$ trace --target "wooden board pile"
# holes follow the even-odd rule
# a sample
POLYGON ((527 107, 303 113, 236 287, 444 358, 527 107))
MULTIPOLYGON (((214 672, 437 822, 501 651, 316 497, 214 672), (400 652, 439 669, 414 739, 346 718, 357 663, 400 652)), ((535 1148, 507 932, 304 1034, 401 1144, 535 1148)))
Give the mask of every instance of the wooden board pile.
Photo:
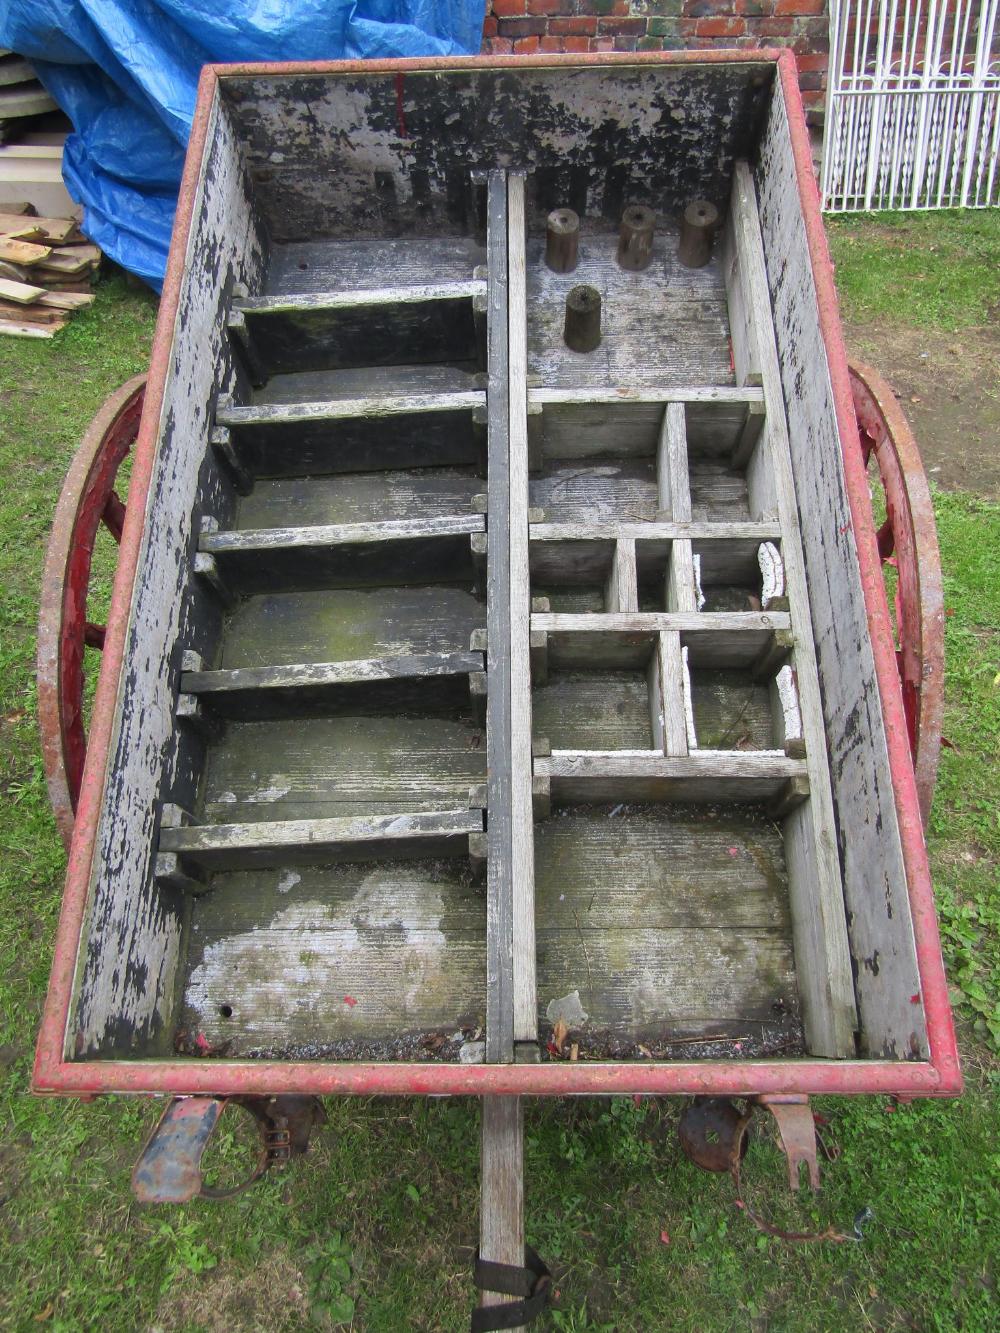
POLYGON ((37 217, 28 204, 5 203, 0 208, 0 333, 16 336, 49 338, 65 326, 73 311, 91 303, 95 299, 90 290, 93 275, 98 271, 101 255, 100 248, 86 241, 75 219, 37 217))

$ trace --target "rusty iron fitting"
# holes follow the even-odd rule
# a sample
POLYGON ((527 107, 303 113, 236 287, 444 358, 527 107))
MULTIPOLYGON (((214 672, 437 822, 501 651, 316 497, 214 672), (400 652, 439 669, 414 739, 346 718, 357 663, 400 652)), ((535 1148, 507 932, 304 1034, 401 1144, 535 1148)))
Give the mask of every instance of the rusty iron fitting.
POLYGON ((745 1155, 748 1144, 747 1130, 753 1114, 752 1106, 741 1113, 730 1099, 722 1097, 706 1096, 697 1098, 685 1108, 678 1125, 680 1144, 686 1156, 702 1169, 718 1173, 733 1172, 745 1155))

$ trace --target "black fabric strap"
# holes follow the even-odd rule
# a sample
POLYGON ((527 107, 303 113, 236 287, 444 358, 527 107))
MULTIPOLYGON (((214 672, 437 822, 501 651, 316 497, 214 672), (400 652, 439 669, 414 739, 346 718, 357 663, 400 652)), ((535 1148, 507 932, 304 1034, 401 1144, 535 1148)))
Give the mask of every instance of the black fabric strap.
POLYGON ((551 1277, 550 1272, 533 1249, 525 1245, 525 1264, 523 1268, 482 1260, 477 1252, 474 1264, 474 1284, 481 1290, 521 1297, 516 1301, 488 1307, 479 1307, 472 1312, 471 1333, 492 1333, 496 1330, 516 1329, 536 1319, 548 1302, 551 1289, 551 1277))

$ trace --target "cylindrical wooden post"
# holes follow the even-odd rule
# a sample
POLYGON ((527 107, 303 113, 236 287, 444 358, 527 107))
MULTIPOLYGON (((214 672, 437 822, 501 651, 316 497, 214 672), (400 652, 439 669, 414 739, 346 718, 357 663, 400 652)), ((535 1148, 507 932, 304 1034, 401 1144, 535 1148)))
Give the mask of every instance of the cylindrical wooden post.
POLYGON ((579 285, 572 288, 567 296, 564 335, 566 346, 577 352, 588 352, 597 348, 601 340, 601 295, 594 287, 579 285))
POLYGON ((550 270, 559 273, 569 273, 575 269, 578 262, 579 218, 576 212, 567 208, 560 208, 548 213, 546 228, 546 242, 545 261, 550 270))
POLYGON ((708 263, 711 253, 713 238, 719 222, 718 211, 714 205, 704 200, 694 200, 686 208, 682 217, 678 255, 680 262, 687 267, 701 267, 708 263))
POLYGON ((654 234, 655 214, 651 209, 640 205, 631 205, 624 210, 621 221, 617 256, 619 265, 624 269, 631 271, 642 271, 651 263, 654 234))

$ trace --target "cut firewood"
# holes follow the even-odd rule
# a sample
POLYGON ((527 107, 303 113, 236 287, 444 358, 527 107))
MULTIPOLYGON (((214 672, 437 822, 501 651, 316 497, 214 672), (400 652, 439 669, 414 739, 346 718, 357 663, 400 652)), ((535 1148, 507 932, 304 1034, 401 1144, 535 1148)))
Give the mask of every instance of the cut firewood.
POLYGON ((59 323, 46 325, 0 319, 0 334, 5 334, 17 337, 44 338, 51 338, 67 323, 66 319, 59 323))
POLYGON ((18 322, 46 324, 61 323, 65 322, 65 313, 58 310, 47 308, 37 304, 31 305, 18 305, 14 303, 0 300, 0 320, 11 320, 18 322))
POLYGON ((71 311, 85 307, 93 303, 96 298, 91 292, 59 291, 47 290, 37 299, 37 304, 49 308, 58 310, 71 311))
POLYGON ((28 267, 32 267, 44 260, 48 260, 52 254, 51 248, 22 241, 0 238, 0 259, 28 267))
POLYGON ((0 299, 9 302, 25 305, 36 301, 45 295, 45 288, 4 278, 0 278, 0 299))
POLYGON ((31 217, 30 222, 26 221, 25 217, 12 209, 11 205, 5 202, 0 207, 0 233, 11 235, 18 231, 19 226, 29 225, 40 230, 44 240, 60 245, 74 243, 77 237, 82 238, 75 219, 67 218, 31 217))

